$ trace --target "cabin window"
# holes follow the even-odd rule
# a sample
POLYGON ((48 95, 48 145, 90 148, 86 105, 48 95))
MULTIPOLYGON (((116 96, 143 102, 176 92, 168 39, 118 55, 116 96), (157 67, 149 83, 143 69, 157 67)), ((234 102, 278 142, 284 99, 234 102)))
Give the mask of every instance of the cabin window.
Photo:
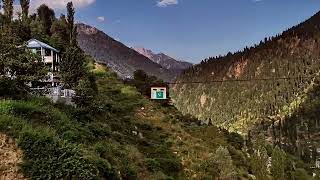
POLYGON ((45 49, 45 56, 51 56, 51 50, 49 49, 45 49))
POLYGON ((32 53, 36 54, 37 53, 37 49, 31 49, 32 53))
POLYGON ((37 54, 38 55, 42 56, 41 55, 41 48, 35 48, 37 49, 32 49, 32 52, 37 54))

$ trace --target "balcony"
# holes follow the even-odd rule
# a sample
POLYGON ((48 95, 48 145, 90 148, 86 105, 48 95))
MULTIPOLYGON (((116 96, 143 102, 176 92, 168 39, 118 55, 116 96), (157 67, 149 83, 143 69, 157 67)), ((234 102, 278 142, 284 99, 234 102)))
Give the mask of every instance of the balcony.
POLYGON ((51 56, 43 56, 44 62, 44 63, 48 64, 46 63, 51 64, 53 63, 53 57, 51 56))

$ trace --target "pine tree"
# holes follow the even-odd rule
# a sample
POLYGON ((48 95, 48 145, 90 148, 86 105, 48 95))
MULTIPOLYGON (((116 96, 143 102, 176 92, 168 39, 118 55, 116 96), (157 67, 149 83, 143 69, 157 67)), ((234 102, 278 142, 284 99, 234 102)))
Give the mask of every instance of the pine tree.
POLYGON ((69 29, 70 45, 73 46, 77 46, 77 39, 76 41, 77 33, 77 29, 75 25, 74 24, 74 19, 75 11, 72 1, 68 3, 67 4, 67 20, 69 29))
POLYGON ((22 20, 26 21, 24 20, 28 19, 29 14, 30 0, 20 0, 20 2, 22 13, 22 20))
POLYGON ((2 0, 3 6, 4 15, 5 21, 6 23, 10 23, 12 21, 13 15, 13 0, 2 0))
POLYGON ((61 51, 64 52, 66 47, 69 46, 70 41, 69 39, 68 24, 66 20, 65 15, 61 15, 59 19, 53 22, 51 29, 51 33, 52 33, 51 39, 53 43, 53 45, 61 51))
POLYGON ((43 29, 41 30, 48 35, 52 35, 51 34, 50 30, 53 22, 55 18, 55 14, 54 10, 50 9, 47 5, 43 4, 37 9, 37 13, 41 24, 43 29))
POLYGON ((265 180, 269 179, 268 176, 269 172, 268 171, 268 162, 269 158, 267 154, 267 152, 265 148, 261 148, 263 149, 257 150, 255 151, 251 157, 251 163, 250 161, 252 172, 253 170, 253 174, 256 176, 257 180, 265 180))
POLYGON ((219 172, 220 179, 221 178, 232 178, 233 175, 234 177, 235 171, 235 167, 234 167, 232 159, 229 152, 227 148, 221 146, 216 150, 215 155, 213 159, 213 163, 216 165, 219 172))
POLYGON ((95 87, 95 83, 94 85, 95 79, 91 79, 88 77, 84 77, 86 78, 81 79, 75 89, 76 93, 77 96, 73 99, 77 106, 77 107, 81 108, 90 109, 91 105, 93 104, 94 98, 97 93, 97 89, 95 87))
POLYGON ((263 134, 259 134, 253 143, 253 153, 251 156, 250 162, 252 171, 255 176, 256 176, 257 180, 267 180, 269 172, 268 171, 268 167, 269 157, 267 153, 266 146, 265 138, 263 134))
POLYGON ((85 60, 85 58, 82 51, 77 47, 68 47, 65 53, 64 54, 60 65, 61 71, 60 73, 65 87, 68 88, 74 88, 77 86, 80 79, 85 76, 86 72, 84 64, 85 60))
POLYGON ((271 166, 271 172, 274 178, 277 179, 284 179, 285 175, 285 167, 286 157, 286 153, 277 146, 276 146, 273 151, 272 153, 271 166))

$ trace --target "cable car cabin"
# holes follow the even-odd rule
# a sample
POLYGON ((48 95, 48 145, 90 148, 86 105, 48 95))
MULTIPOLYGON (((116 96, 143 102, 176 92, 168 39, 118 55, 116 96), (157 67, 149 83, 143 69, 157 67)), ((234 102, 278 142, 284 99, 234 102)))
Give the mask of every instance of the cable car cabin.
POLYGON ((167 98, 167 88, 165 87, 151 87, 151 99, 154 100, 166 100, 167 98))
POLYGON ((169 95, 169 86, 166 84, 152 84, 154 85, 150 86, 150 94, 149 96, 151 100, 165 104, 170 105, 171 103, 171 99, 169 95))

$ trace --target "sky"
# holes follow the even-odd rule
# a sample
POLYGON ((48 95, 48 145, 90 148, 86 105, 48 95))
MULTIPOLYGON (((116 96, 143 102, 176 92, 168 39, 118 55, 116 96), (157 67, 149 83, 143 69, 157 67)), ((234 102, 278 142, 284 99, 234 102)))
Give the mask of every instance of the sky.
MULTIPOLYGON (((73 0, 76 7, 76 17, 78 21, 94 26, 103 31, 115 39, 120 41, 130 47, 144 47, 152 50, 157 53, 163 52, 175 58, 188 61, 194 63, 198 63, 203 59, 207 57, 221 55, 239 50, 258 42, 266 37, 272 36, 305 20, 320 10, 320 0, 73 0)), ((56 10, 57 15, 64 11, 64 6, 69 0, 31 0, 32 8, 44 3, 56 10)))

